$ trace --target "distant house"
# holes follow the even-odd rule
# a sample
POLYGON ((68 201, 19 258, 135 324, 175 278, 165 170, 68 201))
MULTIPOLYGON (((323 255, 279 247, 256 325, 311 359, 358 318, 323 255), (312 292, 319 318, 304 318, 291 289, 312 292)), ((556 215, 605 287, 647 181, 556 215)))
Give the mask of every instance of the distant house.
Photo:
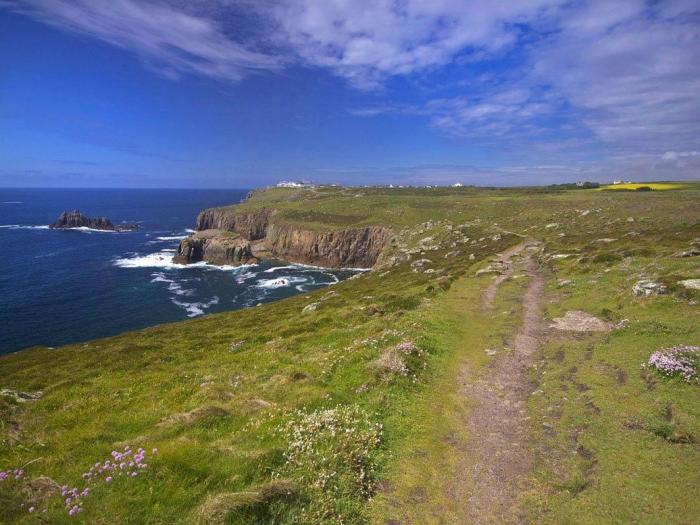
POLYGON ((616 180, 611 184, 615 185, 624 184, 631 184, 632 182, 633 181, 616 180))
POLYGON ((461 187, 465 186, 460 182, 457 182, 452 185, 452 187, 458 188, 456 187, 461 187))
POLYGON ((597 188, 600 186, 599 183, 595 182, 584 181, 580 181, 576 182, 576 188, 586 189, 597 188))
POLYGON ((282 181, 278 183, 277 182, 276 187, 283 188, 294 188, 309 187, 313 185, 310 182, 306 181, 282 181))

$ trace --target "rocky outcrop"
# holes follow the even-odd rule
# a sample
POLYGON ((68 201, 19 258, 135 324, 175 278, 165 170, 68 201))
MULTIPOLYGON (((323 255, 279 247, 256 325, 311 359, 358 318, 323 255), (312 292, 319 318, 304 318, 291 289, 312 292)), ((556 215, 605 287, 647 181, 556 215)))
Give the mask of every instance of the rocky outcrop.
POLYGON ((237 265, 257 262, 257 258, 253 254, 250 242, 234 233, 211 229, 201 231, 181 241, 173 260, 176 263, 185 264, 204 261, 215 265, 237 265))
POLYGON ((82 215, 78 209, 71 211, 64 211, 49 228, 56 229, 87 228, 110 231, 129 231, 137 229, 138 225, 133 224, 115 225, 106 217, 94 218, 87 217, 82 215))
POLYGON ((209 230, 213 229, 234 232, 251 241, 265 238, 270 221, 276 212, 276 210, 270 209, 263 209, 253 212, 232 212, 232 210, 225 208, 214 208, 204 210, 197 215, 196 224, 196 230, 209 230))
POLYGON ((264 258, 274 258, 294 262, 330 267, 366 268, 373 267, 393 235, 393 229, 381 226, 368 226, 318 231, 276 220, 278 210, 265 208, 250 212, 238 212, 233 208, 215 208, 202 211, 198 216, 196 222, 197 233, 182 241, 174 258, 174 262, 183 264, 202 261, 218 264, 243 264, 264 258))
POLYGON ((374 266, 384 248, 394 234, 391 229, 378 226, 372 226, 331 231, 312 231, 285 224, 272 224, 268 230, 265 243, 270 252, 281 259, 309 264, 331 267, 347 267, 368 268, 374 266))

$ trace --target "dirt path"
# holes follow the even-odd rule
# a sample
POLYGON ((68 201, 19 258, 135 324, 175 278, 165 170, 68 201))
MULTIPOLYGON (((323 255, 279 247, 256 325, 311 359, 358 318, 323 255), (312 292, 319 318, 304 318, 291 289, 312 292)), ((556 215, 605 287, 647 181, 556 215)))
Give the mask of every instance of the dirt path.
POLYGON ((515 267, 512 263, 512 258, 518 255, 533 243, 524 242, 510 248, 498 256, 495 261, 495 264, 502 264, 506 266, 505 272, 496 276, 482 295, 482 307, 487 310, 491 309, 498 289, 501 284, 513 274, 515 267))
POLYGON ((528 287, 522 299, 523 311, 523 322, 517 333, 510 339, 510 347, 499 350, 485 376, 469 381, 469 370, 462 371, 464 379, 460 393, 474 403, 467 422, 468 432, 471 437, 464 452, 464 459, 458 472, 456 482, 471 486, 464 508, 465 523, 516 523, 520 521, 516 503, 518 493, 525 478, 531 467, 531 455, 525 434, 525 425, 527 412, 526 401, 530 391, 527 374, 530 357, 537 348, 544 328, 540 312, 545 280, 538 270, 535 254, 538 248, 534 243, 522 243, 502 255, 501 259, 507 267, 505 273, 494 279, 482 296, 482 304, 485 309, 491 309, 499 285, 515 271, 522 269, 529 278, 528 287), (511 259, 517 255, 522 255, 522 260, 516 264, 511 259))

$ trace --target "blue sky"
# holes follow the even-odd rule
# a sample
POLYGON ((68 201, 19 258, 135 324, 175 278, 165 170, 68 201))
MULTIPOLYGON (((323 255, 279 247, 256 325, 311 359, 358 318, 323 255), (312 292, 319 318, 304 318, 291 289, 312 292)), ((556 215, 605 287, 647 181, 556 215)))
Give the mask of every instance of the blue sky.
POLYGON ((255 187, 289 179, 355 184, 386 183, 512 185, 623 178, 638 180, 699 179, 700 170, 700 4, 693 0, 613 1, 504 0, 488 3, 463 0, 260 0, 0 0, 0 186, 54 187, 255 187))

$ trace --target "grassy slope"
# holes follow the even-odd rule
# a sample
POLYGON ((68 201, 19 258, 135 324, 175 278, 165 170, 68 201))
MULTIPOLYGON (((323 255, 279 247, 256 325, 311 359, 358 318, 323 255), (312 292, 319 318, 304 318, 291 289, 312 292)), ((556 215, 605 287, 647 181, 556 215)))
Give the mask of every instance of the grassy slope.
MULTIPOLYGON (((472 265, 518 240, 512 235, 490 238, 503 229, 544 239, 550 252, 581 249, 582 263, 565 260, 553 263, 554 270, 575 276, 573 292, 550 288, 553 300, 617 318, 638 316, 641 322, 593 347, 593 357, 576 368, 601 413, 587 414, 573 395, 563 406, 547 450, 562 450, 561 459, 548 463, 544 452, 535 477, 537 489, 526 500, 534 515, 557 522, 572 520, 581 511, 623 519, 628 517, 613 495, 629 493, 624 508, 642 498, 662 500, 669 523, 695 509, 687 502, 698 466, 696 445, 672 443, 647 430, 627 430, 619 421, 638 418, 651 429, 671 401, 671 423, 698 437, 697 387, 659 379, 651 391, 639 376, 639 365, 656 347, 681 342, 698 344, 697 309, 678 296, 640 301, 629 296, 630 281, 638 274, 698 277, 697 262, 667 258, 698 234, 698 191, 633 194, 499 190, 435 190, 323 189, 315 192, 274 190, 257 195, 241 207, 274 206, 292 223, 313 227, 359 224, 385 224, 407 229, 402 238, 409 247, 428 235, 440 249, 413 258, 428 257, 436 273, 412 272, 406 263, 333 286, 334 295, 325 290, 242 311, 214 315, 55 350, 35 349, 0 358, 0 387, 29 391, 44 390, 40 401, 20 404, 0 397, 1 431, 0 468, 26 465, 29 478, 45 474, 60 483, 78 484, 81 473, 123 442, 160 450, 141 477, 96 487, 77 519, 97 523, 169 523, 202 519, 226 523, 323 521, 359 522, 390 519, 405 501, 419 509, 424 501, 446 501, 430 484, 455 457, 442 438, 460 430, 454 419, 439 417, 443 412, 459 415, 466 407, 455 405, 448 388, 462 359, 479 368, 487 362, 482 350, 509 327, 506 323, 484 326, 471 301, 486 280, 470 278, 472 265), (359 415, 335 421, 363 428, 383 423, 383 439, 378 447, 330 436, 325 445, 338 464, 307 454, 293 464, 285 460, 289 439, 279 430, 301 418, 295 411, 358 405, 359 415), (375 363, 386 350, 404 339, 413 341, 428 354, 407 358, 408 376, 386 376, 375 363), (469 238, 485 240, 451 247, 456 235, 441 224, 419 225, 447 218, 469 238), (367 509, 359 492, 384 479, 374 505, 367 509), (295 482, 292 496, 275 492, 269 483, 275 476, 295 482), (566 436, 583 426, 576 439, 595 455, 582 452, 573 458, 566 436), (609 367, 621 367, 628 380, 622 387, 609 383, 609 367), (679 461, 680 490, 669 490, 673 461, 679 461), (361 483, 355 461, 360 446, 368 473, 361 483), (336 481, 321 485, 315 474, 336 469, 336 481), (662 451, 664 460, 634 463, 662 451), (316 312, 301 313, 303 306, 320 301, 316 312), (590 243, 599 237, 618 237, 615 243, 590 243), (635 401, 634 409, 619 396, 622 392, 635 401), (417 502, 412 488, 418 485, 424 488, 417 502), (643 235, 622 237, 633 229, 643 235)), ((563 387, 550 381, 589 355, 588 342, 572 341, 562 361, 553 341, 543 351, 542 396, 531 403, 535 421, 541 421, 563 387)), ((0 484, 0 521, 32 523, 33 519, 19 504, 31 500, 20 482, 0 484)), ((52 522, 73 521, 53 499, 35 506, 52 522)), ((518 290, 516 284, 505 283, 503 302, 518 290)))

